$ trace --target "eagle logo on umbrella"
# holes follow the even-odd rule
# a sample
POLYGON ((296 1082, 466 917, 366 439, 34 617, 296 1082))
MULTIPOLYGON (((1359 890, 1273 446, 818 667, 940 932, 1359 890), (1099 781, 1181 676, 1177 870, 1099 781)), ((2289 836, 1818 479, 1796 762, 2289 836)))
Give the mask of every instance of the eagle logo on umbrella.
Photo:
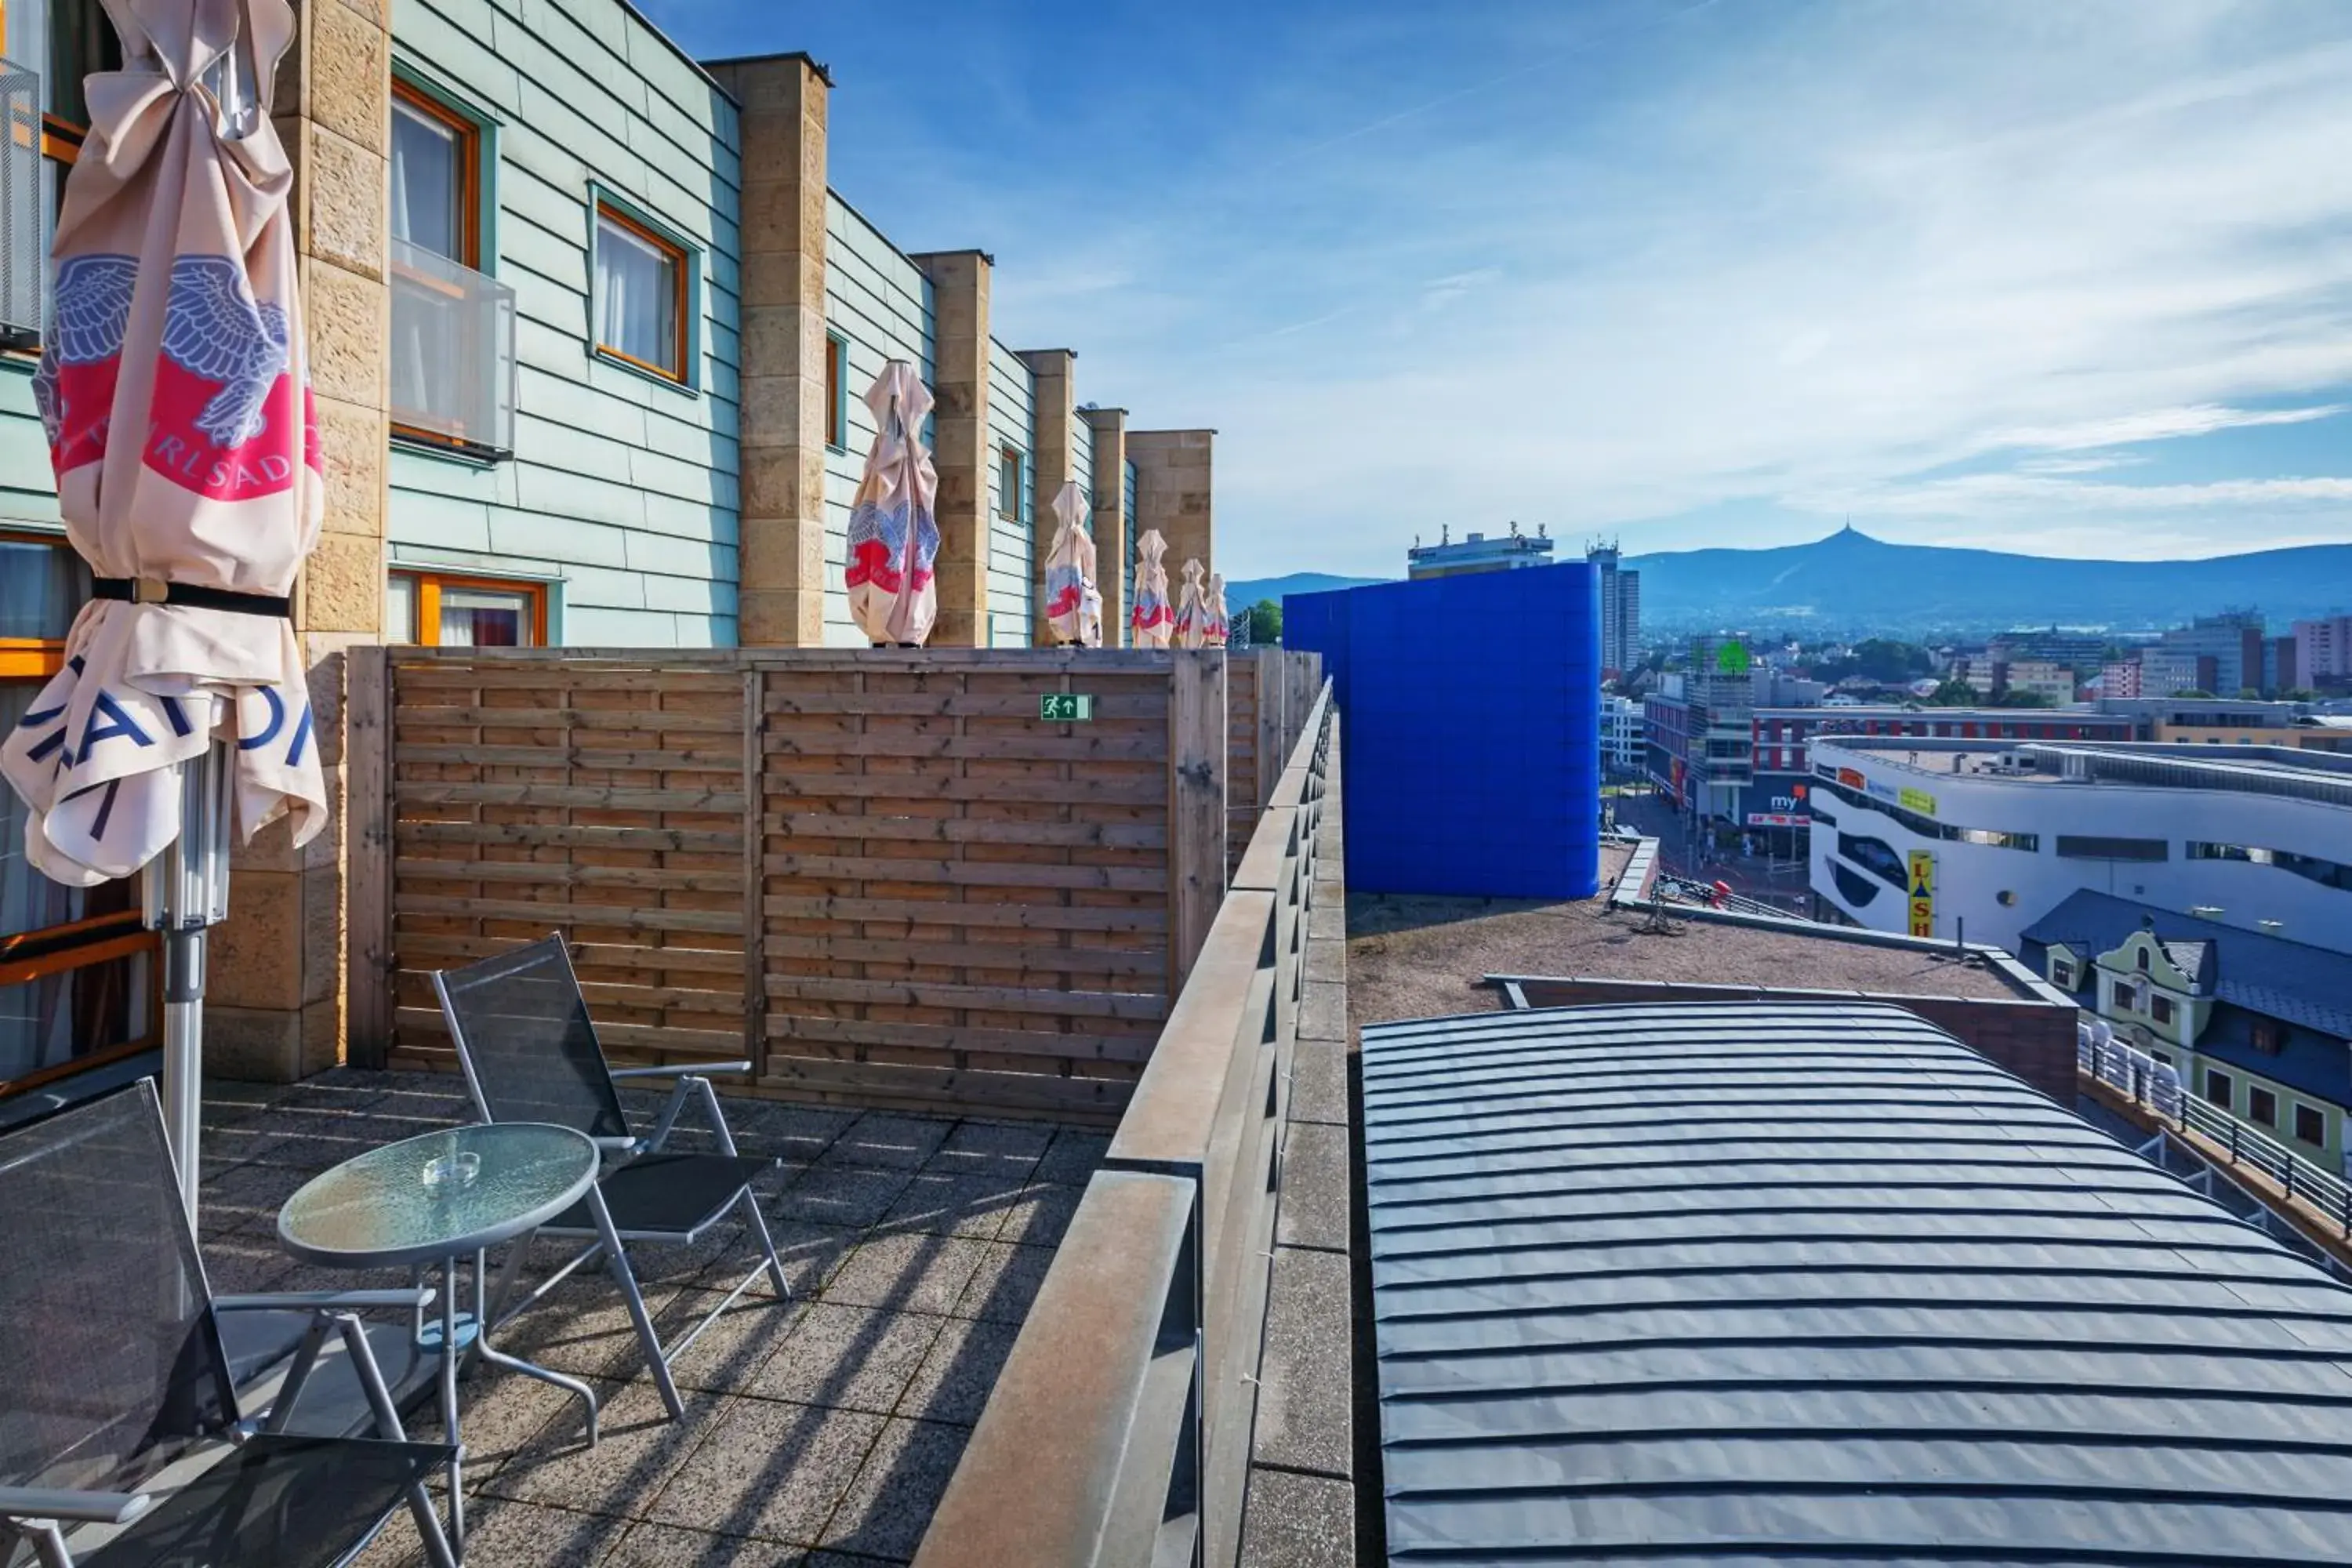
MULTIPOLYGON (((162 344, 163 353, 184 371, 219 386, 193 421, 195 428, 218 448, 240 447, 268 428, 263 404, 289 362, 289 327, 283 307, 252 298, 237 262, 221 256, 182 256, 173 264, 162 344)), ((68 411, 58 386, 58 367, 98 364, 120 355, 138 274, 138 258, 125 255, 95 254, 68 258, 60 266, 55 289, 57 327, 34 380, 35 399, 53 445, 59 440, 68 411)))

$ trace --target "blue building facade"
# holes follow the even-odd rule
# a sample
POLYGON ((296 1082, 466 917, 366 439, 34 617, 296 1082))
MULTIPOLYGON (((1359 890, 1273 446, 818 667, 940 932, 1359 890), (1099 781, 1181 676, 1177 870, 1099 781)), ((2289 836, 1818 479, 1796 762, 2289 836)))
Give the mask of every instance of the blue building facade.
POLYGON ((1348 786, 1348 881, 1353 891, 1574 900, 1591 896, 1599 888, 1600 758, 1600 626, 1597 569, 1576 563, 1530 570, 1439 578, 1285 598, 1284 645, 1321 652, 1341 709, 1348 786))

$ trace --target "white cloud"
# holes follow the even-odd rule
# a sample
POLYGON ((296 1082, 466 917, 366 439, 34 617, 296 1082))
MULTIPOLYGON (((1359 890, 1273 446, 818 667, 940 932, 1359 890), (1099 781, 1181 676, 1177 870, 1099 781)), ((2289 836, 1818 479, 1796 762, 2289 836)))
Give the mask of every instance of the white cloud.
MULTIPOLYGON (((1157 192, 1084 242, 1139 280, 1138 289, 1054 300, 1055 338, 1082 346, 1087 389, 1135 409, 1138 423, 1216 426, 1221 548, 1234 573, 1308 567, 1390 572, 1414 531, 1517 519, 1564 533, 1622 523, 1629 549, 1647 546, 1638 521, 1743 498, 1896 520, 1887 532, 1958 540, 1976 530, 2046 549, 2063 532, 2088 553, 2139 553, 2141 514, 2169 518, 2166 536, 2210 547, 2352 534, 2352 499, 2327 475, 2149 488, 2064 482, 2125 460, 2111 454, 2009 475, 1910 483, 1904 477, 2004 451, 2070 455, 2339 416, 2352 397, 2352 8, 1988 1, 1965 6, 1721 7, 1618 38, 1588 71, 1453 96, 1425 79, 1391 110, 1358 79, 1328 84, 1365 100, 1279 163, 1246 156, 1251 133, 1316 106, 1315 59, 1274 58, 1234 90, 1234 146, 1179 193, 1157 192)), ((999 316, 1028 310, 1017 268, 998 273, 999 316)), ((1452 11, 1427 14, 1430 29, 1465 26, 1452 11)))

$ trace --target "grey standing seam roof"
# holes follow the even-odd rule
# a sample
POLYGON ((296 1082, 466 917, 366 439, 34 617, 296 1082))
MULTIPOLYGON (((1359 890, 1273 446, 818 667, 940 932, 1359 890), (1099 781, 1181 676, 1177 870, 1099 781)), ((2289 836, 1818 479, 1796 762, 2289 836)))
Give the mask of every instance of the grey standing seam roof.
POLYGON ((1760 1004, 1561 1008, 1372 1026, 1362 1032, 1362 1094, 1390 1561, 1394 1563, 1709 1565, 2126 1563, 2352 1564, 2352 1293, 1911 1013, 1889 1005, 1760 1004))

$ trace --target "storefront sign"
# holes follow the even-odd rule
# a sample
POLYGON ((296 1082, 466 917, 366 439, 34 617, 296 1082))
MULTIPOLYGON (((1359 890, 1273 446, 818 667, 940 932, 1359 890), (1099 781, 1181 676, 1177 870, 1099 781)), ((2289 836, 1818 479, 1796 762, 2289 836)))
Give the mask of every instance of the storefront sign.
POLYGON ((1797 828, 1810 827, 1812 818, 1808 815, 1780 812, 1750 812, 1745 816, 1748 826, 1769 826, 1797 828))
POLYGON ((1898 803, 1903 808, 1931 817, 1937 815, 1937 797, 1932 794, 1914 788, 1905 787, 1898 792, 1898 803))
POLYGON ((1835 776, 1838 783, 1846 787, 1861 790, 1865 788, 1865 779, 1858 771, 1847 768, 1841 768, 1836 771, 1835 776))
POLYGON ((1931 937, 1934 933, 1934 889, 1935 858, 1930 851, 1912 851, 1908 856, 1909 909, 1909 933, 1916 937, 1931 937))

